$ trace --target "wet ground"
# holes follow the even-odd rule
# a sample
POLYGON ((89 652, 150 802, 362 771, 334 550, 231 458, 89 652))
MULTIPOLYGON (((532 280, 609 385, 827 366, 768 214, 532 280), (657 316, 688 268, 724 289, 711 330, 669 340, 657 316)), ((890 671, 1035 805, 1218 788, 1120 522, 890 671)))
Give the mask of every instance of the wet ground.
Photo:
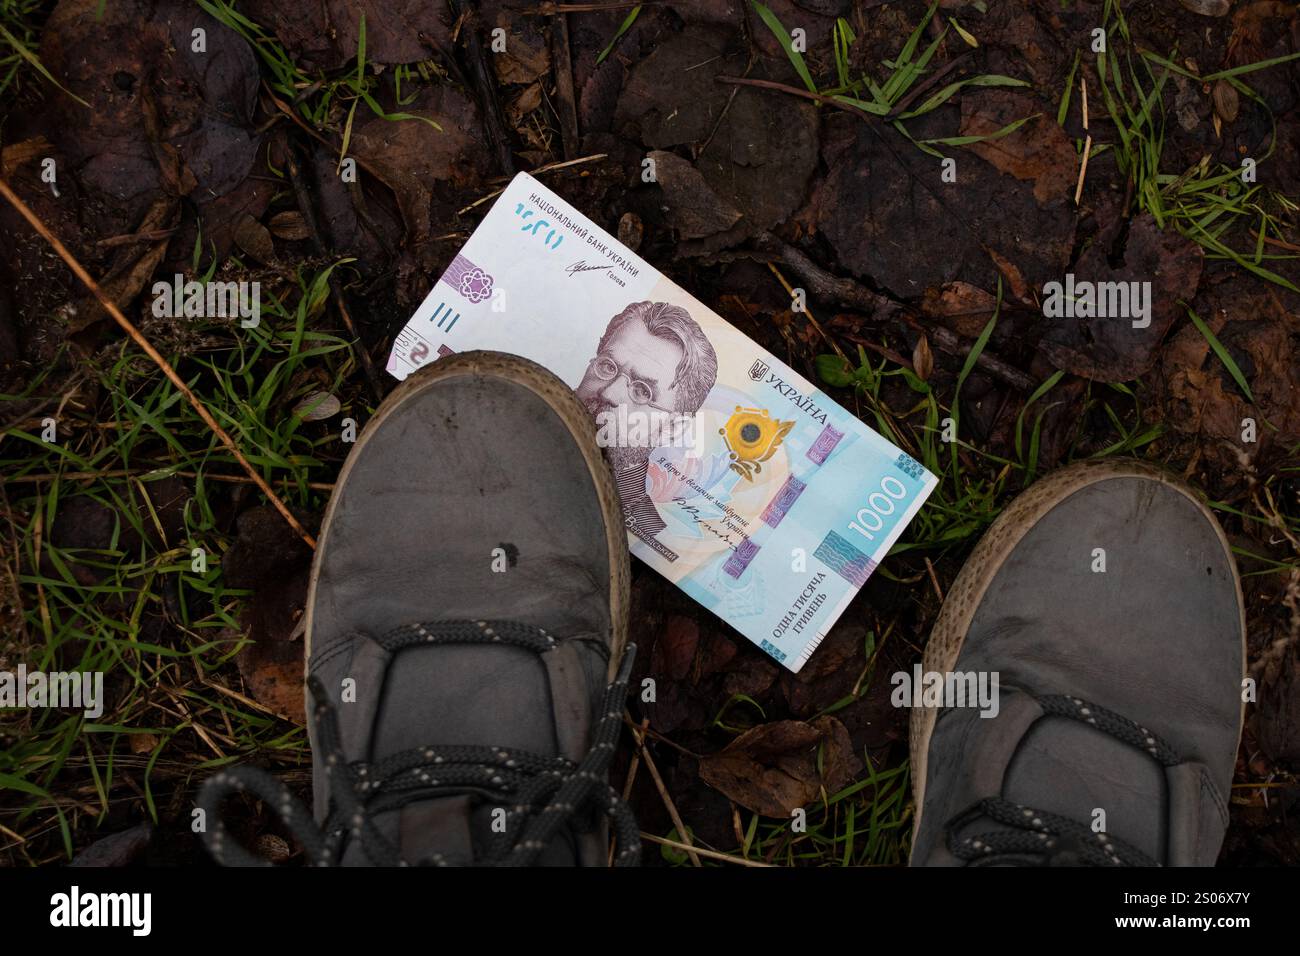
MULTIPOLYGON (((1112 2, 773 0, 767 6, 786 31, 804 31, 800 60, 818 95, 753 4, 739 0, 649 3, 327 1, 295 8, 263 0, 201 7, 175 0, 62 0, 25 19, 48 79, 29 65, 3 91, 3 177, 161 351, 197 377, 205 354, 232 347, 237 329, 197 328, 154 313, 152 283, 213 268, 214 279, 254 281, 288 300, 307 277, 340 260, 311 322, 356 344, 353 363, 328 373, 305 368, 284 394, 321 390, 360 422, 393 384, 381 371, 390 342, 514 171, 528 169, 687 290, 913 452, 958 399, 963 447, 943 475, 956 518, 915 527, 796 677, 643 566, 635 567, 632 633, 641 650, 633 685, 653 674, 657 699, 630 701, 655 768, 628 742, 617 763, 644 832, 734 855, 775 862, 901 862, 908 825, 906 713, 890 706, 888 675, 916 663, 945 594, 982 529, 1031 477, 1092 454, 1135 454, 1179 472, 1213 501, 1240 558, 1258 700, 1249 708, 1222 862, 1241 865, 1300 862, 1300 499, 1300 363, 1294 349, 1300 330, 1300 60, 1252 68, 1300 52, 1300 17, 1291 3, 1237 2, 1201 16, 1175 0, 1112 2), (1150 282, 1149 326, 1045 312, 1046 286, 1070 273, 1092 282, 1150 282), (829 99, 838 91, 871 101, 866 75, 888 103, 876 112, 829 99), (964 360, 996 309, 999 321, 963 381, 964 360), (794 807, 809 807, 810 832, 789 829, 794 807), (806 289, 808 310, 793 311, 790 287, 806 289), (881 372, 850 377, 864 359, 881 372)), ((53 408, 104 420, 131 417, 100 374, 123 349, 122 333, 49 247, 7 204, 0 204, 0 378, 5 430, 35 431, 53 408)), ((244 484, 204 484, 227 587, 252 589, 237 616, 256 643, 224 666, 235 688, 292 725, 301 719, 301 613, 309 553, 244 484)), ((7 487, 6 660, 40 646, 41 602, 26 530, 42 508, 60 547, 117 549, 110 503, 64 490, 56 507, 38 482, 7 487)), ((184 822, 203 742, 176 734, 157 800, 165 841, 135 841, 122 859, 200 860, 184 822)), ((317 443, 294 502, 306 524, 317 523, 347 446, 333 442, 338 416, 303 425, 317 443)), ((139 774, 103 821, 77 815, 76 849, 146 818, 139 774)), ((188 640, 165 599, 139 613, 124 599, 119 616, 161 645, 188 640)), ((179 527, 196 481, 181 474, 159 499, 159 528, 179 527)), ((89 772, 71 763, 41 787, 83 797, 89 772)), ((302 753, 254 752, 305 790, 302 753)), ((45 830, 11 860, 49 859, 57 839, 45 830)), ((277 838, 274 824, 254 807, 243 820, 250 838, 277 838)), ((4 438, 5 467, 26 474, 24 443, 4 438)), ((648 861, 683 863, 679 849, 646 845, 648 861)), ((153 436, 135 454, 154 462, 172 453, 153 436)), ((235 754, 258 750, 233 732, 235 754)))

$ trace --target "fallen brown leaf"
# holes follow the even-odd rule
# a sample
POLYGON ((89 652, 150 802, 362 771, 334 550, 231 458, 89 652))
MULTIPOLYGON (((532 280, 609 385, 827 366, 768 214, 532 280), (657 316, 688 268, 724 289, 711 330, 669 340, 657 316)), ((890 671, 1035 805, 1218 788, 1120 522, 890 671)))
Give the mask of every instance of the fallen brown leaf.
POLYGON ((761 725, 739 736, 720 752, 700 759, 700 775, 705 782, 745 808, 765 816, 789 818, 794 810, 812 802, 824 788, 830 794, 848 783, 861 767, 852 749, 847 730, 835 718, 827 716, 812 724, 790 720, 761 725), (823 745, 823 775, 817 772, 817 749, 823 745))

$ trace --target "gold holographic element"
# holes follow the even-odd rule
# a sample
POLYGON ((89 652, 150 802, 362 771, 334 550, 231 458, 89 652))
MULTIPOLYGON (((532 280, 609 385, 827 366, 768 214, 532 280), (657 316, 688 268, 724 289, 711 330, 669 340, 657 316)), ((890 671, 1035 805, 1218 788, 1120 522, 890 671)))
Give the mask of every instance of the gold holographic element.
POLYGON ((732 458, 730 467, 745 478, 752 481, 755 474, 761 471, 761 463, 773 457, 784 437, 793 427, 794 421, 782 422, 772 418, 766 409, 738 407, 719 432, 723 437, 732 458))

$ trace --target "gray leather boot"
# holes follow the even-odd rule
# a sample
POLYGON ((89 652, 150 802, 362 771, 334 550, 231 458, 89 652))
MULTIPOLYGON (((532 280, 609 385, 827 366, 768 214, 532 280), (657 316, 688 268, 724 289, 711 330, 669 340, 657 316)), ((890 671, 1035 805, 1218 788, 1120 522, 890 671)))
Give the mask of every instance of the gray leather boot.
POLYGON ((1009 506, 982 539, 950 590, 926 649, 923 666, 926 673, 997 676, 997 708, 972 706, 916 707, 910 717, 916 811, 912 856, 913 865, 1011 864, 1213 865, 1228 823, 1228 800, 1244 710, 1245 620, 1238 575, 1226 538, 1214 517, 1189 488, 1161 472, 1134 461, 1074 465, 1036 483, 1009 506))
POLYGON ((605 779, 621 724, 633 647, 626 647, 629 555, 617 491, 586 410, 563 382, 533 362, 499 353, 469 352, 442 359, 407 378, 383 403, 348 456, 324 519, 306 607, 308 710, 313 756, 314 822, 273 777, 247 767, 217 775, 202 795, 217 823, 207 842, 220 861, 259 862, 227 838, 220 823, 219 800, 242 788, 272 802, 315 864, 408 864, 608 865, 607 822, 613 821, 617 839, 616 864, 638 863, 640 842, 634 819, 605 779))

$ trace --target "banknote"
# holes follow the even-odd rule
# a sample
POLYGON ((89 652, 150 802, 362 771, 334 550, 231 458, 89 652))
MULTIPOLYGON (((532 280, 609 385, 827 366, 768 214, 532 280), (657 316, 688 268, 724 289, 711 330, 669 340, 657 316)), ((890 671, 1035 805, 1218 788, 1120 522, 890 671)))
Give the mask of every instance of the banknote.
POLYGON ((632 552, 793 672, 801 668, 933 490, 935 478, 916 461, 839 406, 810 382, 670 281, 534 178, 521 172, 510 183, 395 341, 386 369, 398 378, 442 356, 478 348, 514 353, 542 364, 570 385, 591 413, 618 485, 632 552))

